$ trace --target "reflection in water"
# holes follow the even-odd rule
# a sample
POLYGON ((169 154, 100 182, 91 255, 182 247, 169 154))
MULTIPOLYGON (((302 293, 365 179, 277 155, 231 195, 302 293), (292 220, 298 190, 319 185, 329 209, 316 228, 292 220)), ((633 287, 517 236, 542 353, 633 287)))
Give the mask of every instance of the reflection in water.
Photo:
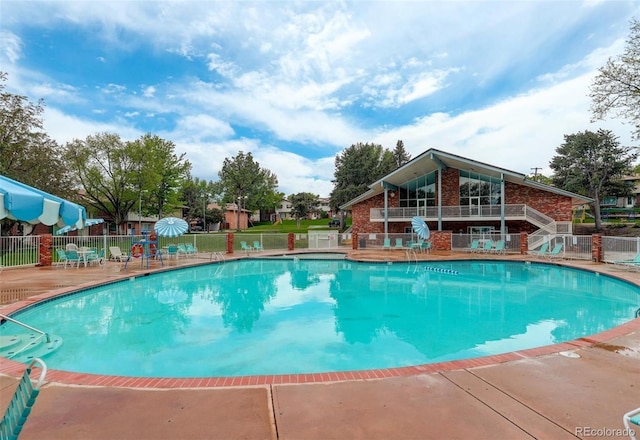
MULTIPOLYGON (((155 376, 202 376, 293 373, 394 367, 503 352, 568 340, 604 330, 631 319, 640 302, 638 288, 614 279, 576 270, 536 264, 481 262, 429 263, 443 271, 425 270, 425 265, 352 263, 344 260, 261 260, 255 259, 172 271, 105 286, 56 300, 22 313, 16 318, 64 338, 63 348, 47 359, 52 368, 108 374, 155 376)), ((19 331, 4 324, 1 332, 19 331)))

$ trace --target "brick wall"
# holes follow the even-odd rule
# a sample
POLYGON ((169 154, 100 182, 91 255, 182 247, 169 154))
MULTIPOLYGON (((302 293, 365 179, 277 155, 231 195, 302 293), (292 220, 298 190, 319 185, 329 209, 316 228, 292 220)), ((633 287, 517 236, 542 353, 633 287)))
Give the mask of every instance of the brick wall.
POLYGON ((505 204, 525 204, 558 221, 572 221, 572 203, 570 197, 555 194, 534 188, 521 186, 510 182, 505 182, 505 191, 506 195, 505 200, 505 204))

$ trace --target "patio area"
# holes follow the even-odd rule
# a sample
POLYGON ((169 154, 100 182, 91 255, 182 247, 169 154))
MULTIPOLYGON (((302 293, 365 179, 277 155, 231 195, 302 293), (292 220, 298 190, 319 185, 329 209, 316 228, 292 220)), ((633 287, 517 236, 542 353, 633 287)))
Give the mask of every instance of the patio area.
MULTIPOLYGON (((264 384, 228 383, 213 379, 151 381, 109 382, 97 386, 92 375, 75 375, 73 383, 51 370, 21 435, 21 439, 176 439, 416 439, 469 438, 473 439, 578 438, 624 438, 622 414, 640 405, 640 318, 620 327, 563 344, 485 358, 449 362, 389 373, 335 374, 327 381, 301 376, 264 384), (576 353, 580 357, 567 357, 562 352, 576 353)), ((133 264, 123 271, 123 264, 111 262, 103 267, 71 268, 39 267, 5 270, 0 273, 0 313, 9 313, 18 301, 29 301, 54 291, 61 292, 159 270, 154 266, 149 269, 133 264)), ((0 363, 0 408, 4 410, 17 384, 19 371, 14 362, 2 359, 0 363)), ((607 273, 640 284, 640 272, 625 270, 617 266, 581 261, 562 260, 553 262, 607 273)), ((420 261, 449 259, 488 258, 541 261, 531 256, 435 252, 415 254, 420 261)), ((403 251, 369 250, 348 251, 348 258, 363 261, 402 261, 407 257, 403 251)), ((210 262, 208 257, 165 261, 165 268, 210 262)))

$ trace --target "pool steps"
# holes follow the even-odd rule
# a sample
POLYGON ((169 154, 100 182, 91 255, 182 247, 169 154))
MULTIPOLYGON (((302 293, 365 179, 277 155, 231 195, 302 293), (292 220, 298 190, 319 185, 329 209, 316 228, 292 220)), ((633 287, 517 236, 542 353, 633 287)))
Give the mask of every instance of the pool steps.
POLYGON ((56 351, 62 344, 62 338, 54 335, 48 335, 48 339, 42 335, 34 332, 26 333, 0 336, 0 356, 11 359, 18 362, 28 362, 35 358, 43 358, 56 351))

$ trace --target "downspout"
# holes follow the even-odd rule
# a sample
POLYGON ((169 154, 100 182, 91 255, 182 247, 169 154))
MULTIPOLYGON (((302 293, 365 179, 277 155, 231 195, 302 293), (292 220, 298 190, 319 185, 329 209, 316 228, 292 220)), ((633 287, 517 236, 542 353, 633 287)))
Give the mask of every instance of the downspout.
POLYGON ((505 210, 505 188, 504 173, 501 173, 501 227, 500 225, 501 230, 501 234, 504 235, 506 232, 505 210))

